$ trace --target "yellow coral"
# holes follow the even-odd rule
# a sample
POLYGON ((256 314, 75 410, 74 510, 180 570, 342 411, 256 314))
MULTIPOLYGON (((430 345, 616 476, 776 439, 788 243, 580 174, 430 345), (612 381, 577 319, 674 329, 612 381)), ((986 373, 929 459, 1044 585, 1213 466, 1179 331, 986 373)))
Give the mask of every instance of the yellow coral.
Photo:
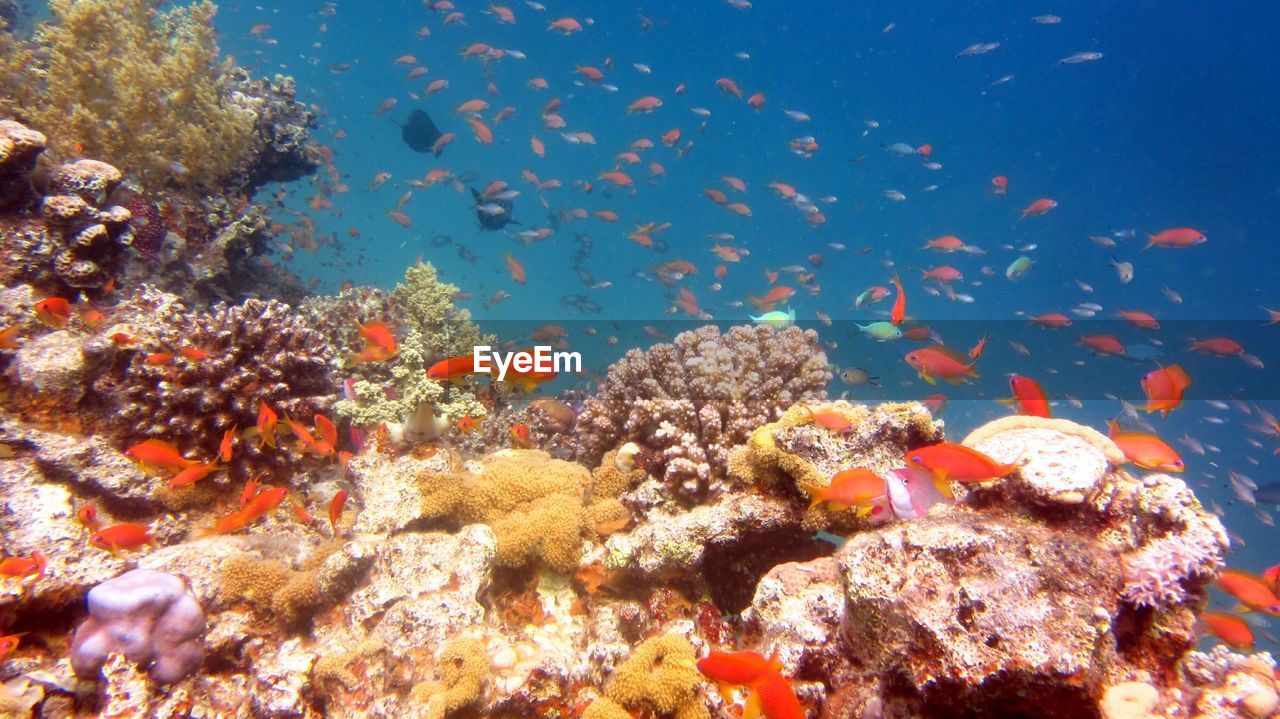
POLYGON ((348 666, 355 660, 382 652, 386 649, 386 644, 380 640, 374 639, 367 639, 358 645, 351 651, 325 655, 316 660, 312 670, 313 681, 319 685, 329 681, 336 681, 349 690, 359 687, 360 681, 348 666))
POLYGON ((706 719, 710 715, 699 691, 704 680, 697 668, 695 651, 687 639, 677 634, 668 634, 648 639, 635 648, 630 658, 617 667, 604 692, 605 696, 589 706, 583 716, 598 719, 610 719, 625 716, 617 711, 625 707, 635 708, 645 703, 659 714, 673 716, 679 719, 706 719))
POLYGON ((486 457, 480 472, 448 474, 424 473, 419 480, 423 495, 423 514, 428 517, 449 517, 461 524, 480 522, 493 528, 497 542, 497 563, 504 566, 527 566, 540 560, 553 569, 569 571, 577 567, 587 515, 582 502, 591 477, 580 465, 552 458, 544 452, 532 450, 508 450, 486 457))
POLYGON ((235 556, 225 561, 222 566, 219 596, 223 602, 245 601, 260 610, 269 612, 283 624, 290 624, 313 612, 324 600, 317 578, 318 555, 323 558, 325 552, 317 551, 310 556, 305 570, 294 570, 276 560, 259 558, 247 555, 235 556))
POLYGON ((43 62, 24 68, 24 77, 37 79, 2 109, 24 118, 51 137, 52 149, 64 156, 88 154, 140 173, 147 180, 170 181, 180 185, 211 184, 226 176, 246 155, 251 145, 255 117, 250 111, 230 105, 223 96, 213 20, 216 7, 208 0, 161 14, 150 0, 49 0, 52 19, 40 28, 35 40, 46 49, 43 62))
POLYGON ((455 639, 446 644, 440 655, 438 666, 439 681, 423 682, 414 686, 410 694, 411 702, 426 705, 425 719, 441 719, 478 700, 484 689, 490 669, 490 662, 483 643, 476 639, 455 639))

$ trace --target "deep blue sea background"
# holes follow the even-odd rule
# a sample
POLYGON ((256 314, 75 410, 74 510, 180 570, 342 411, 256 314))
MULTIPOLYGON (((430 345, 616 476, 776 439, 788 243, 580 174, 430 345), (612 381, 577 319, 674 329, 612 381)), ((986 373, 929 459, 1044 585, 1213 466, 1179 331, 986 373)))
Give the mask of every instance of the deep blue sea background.
MULTIPOLYGON (((1184 365, 1195 381, 1188 404, 1169 417, 1143 416, 1188 459, 1187 480, 1225 520, 1238 545, 1230 564, 1257 572, 1280 561, 1270 505, 1248 506, 1227 487, 1228 469, 1265 484, 1277 481, 1277 439, 1250 431, 1259 406, 1280 412, 1280 326, 1266 329, 1264 306, 1280 305, 1275 229, 1280 190, 1280 54, 1272 32, 1280 25, 1280 5, 1267 2, 1052 2, 786 3, 761 0, 745 11, 718 1, 623 3, 548 1, 544 13, 514 2, 515 25, 501 25, 484 12, 488 3, 457 0, 467 24, 448 26, 420 1, 339 2, 221 3, 222 48, 259 73, 295 75, 302 99, 321 112, 318 140, 330 148, 349 192, 331 195, 332 210, 308 209, 319 187, 311 180, 290 184, 279 220, 291 224, 303 212, 341 245, 296 254, 289 267, 329 292, 346 282, 391 287, 420 256, 474 298, 464 303, 486 327, 509 338, 538 324, 561 324, 597 374, 625 348, 650 344, 644 325, 669 335, 695 324, 668 313, 675 290, 685 286, 717 321, 745 321, 752 306, 730 306, 769 289, 764 273, 822 254, 816 297, 802 290, 791 300, 799 319, 819 330, 837 366, 861 366, 884 379, 880 390, 831 384, 856 399, 917 398, 940 390, 921 383, 900 358, 914 343, 875 343, 857 335, 851 322, 883 319, 893 298, 855 313, 853 297, 902 273, 911 316, 927 322, 961 352, 989 333, 975 386, 941 389, 954 399, 943 415, 953 436, 1010 411, 995 402, 1013 371, 1034 377, 1058 400, 1054 413, 1101 428, 1123 409, 1116 397, 1140 401, 1138 380, 1156 364, 1095 357, 1075 345, 1077 335, 1109 331, 1184 365), (526 246, 500 233, 479 232, 470 196, 445 185, 414 191, 404 208, 414 225, 404 229, 387 216, 411 180, 434 168, 476 173, 475 188, 502 179, 521 192, 512 215, 527 226, 544 227, 563 209, 614 210, 622 219, 611 225, 593 217, 562 223, 552 238, 526 246), (1198 228, 1210 239, 1196 248, 1143 250, 1141 238, 1103 249, 1087 238, 1130 228, 1141 233, 1182 226, 1198 228), (437 159, 408 150, 396 124, 418 107, 459 138, 437 159), (646 136, 657 145, 629 170, 639 190, 606 192, 596 179, 632 141, 646 136), (836 196, 819 228, 765 188, 773 179, 789 183, 812 198, 836 196), (950 263, 966 274, 954 290, 974 297, 970 304, 927 295, 918 268, 950 263), (701 194, 727 174, 746 180, 752 217, 731 215, 701 194), (1188 337, 1231 336, 1266 366, 1184 352, 1188 337), (1103 306, 1096 324, 1072 314, 1076 326, 1059 332, 1030 329, 1021 313, 1068 312, 1084 301, 1103 306), (730 232, 750 254, 713 290, 712 232, 730 232), (481 146, 452 108, 470 98, 486 99, 495 144, 481 146), (591 132, 597 144, 570 144, 541 126, 540 108, 550 97, 562 98, 567 130, 591 132), (699 270, 670 289, 639 273, 674 258, 691 261, 699 270), (635 224, 671 222, 663 254, 625 239, 635 224), (990 251, 985 257, 921 251, 924 241, 945 233, 990 251), (475 41, 523 52, 528 59, 462 60, 458 51, 475 41), (607 289, 590 289, 574 273, 575 232, 590 236, 593 249, 582 265, 607 289), (721 76, 768 97, 762 113, 715 88, 721 76), (898 142, 932 146, 938 171, 885 150, 898 142), (1162 321, 1157 333, 1115 321, 1119 309, 1146 310, 1162 321), (600 315, 566 314, 561 298, 580 294, 601 305, 600 315), (625 105, 643 95, 658 95, 665 105, 650 115, 626 116, 625 105), (695 144, 683 159, 657 139, 674 127, 695 144), (1046 216, 1016 221, 1021 209, 1040 196, 1060 203, 1046 216), (572 37, 546 31, 548 22, 569 15, 587 26, 572 37), (618 92, 585 83, 575 65, 598 66, 618 92), (1010 283, 1003 270, 1022 253, 1035 260, 1027 277, 1010 283), (564 185, 541 195, 520 177, 525 168, 564 185), (792 155, 787 142, 810 134, 821 146, 809 159, 792 155), (512 282, 502 259, 510 251, 528 270, 524 287, 512 282), (1135 264, 1134 282, 1122 285, 1110 263, 1112 256, 1135 264), (413 54, 428 73, 406 82, 402 54, 413 54), (1104 53, 1098 62, 1062 65, 1059 60, 1081 50, 1104 53), (421 101, 410 96, 441 77, 449 88, 421 101), (968 45, 999 42, 999 48, 980 56, 956 57, 968 45), (1203 457, 1174 440, 1186 435, 1211 447, 1203 457), (1010 178, 1007 197, 989 191, 996 174, 1010 178), (667 174, 649 185, 645 165, 662 162, 667 174), (512 297, 486 310, 482 301, 499 289, 512 297), (547 144, 545 159, 528 148, 534 133, 547 144), (491 117, 508 104, 517 114, 499 125, 491 117), (383 98, 397 98, 393 111, 373 116, 383 98), (796 123, 782 109, 804 110, 813 120, 796 123), (1063 18, 1056 26, 1031 21, 1048 12, 1063 18), (575 179, 597 182, 591 194, 573 188, 575 179), (380 171, 392 176, 381 188, 367 189, 380 171), (533 76, 547 79, 547 92, 526 86, 533 76), (458 257, 458 244, 476 255, 474 265, 458 257), (453 238, 445 248, 429 246, 441 234, 453 238), (1030 355, 1016 353, 1008 339, 1027 345, 1030 355), (818 323, 816 310, 832 316, 832 327, 818 323), (1171 303, 1166 286, 1185 298, 1171 303)), ((1266 632, 1266 618, 1248 617, 1266 632)))

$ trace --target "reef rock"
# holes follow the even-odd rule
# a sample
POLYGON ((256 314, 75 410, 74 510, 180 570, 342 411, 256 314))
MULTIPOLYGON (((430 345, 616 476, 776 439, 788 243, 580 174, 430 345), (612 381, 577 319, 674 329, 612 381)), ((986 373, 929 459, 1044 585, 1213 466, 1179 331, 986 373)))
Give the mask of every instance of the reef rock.
POLYGON ((391 458, 379 451, 367 451, 352 459, 347 466, 348 476, 364 506, 357 516, 354 531, 361 534, 388 534, 401 530, 422 516, 419 510, 422 500, 419 476, 422 472, 449 473, 457 471, 456 460, 449 452, 433 452, 423 460, 410 455, 391 458))

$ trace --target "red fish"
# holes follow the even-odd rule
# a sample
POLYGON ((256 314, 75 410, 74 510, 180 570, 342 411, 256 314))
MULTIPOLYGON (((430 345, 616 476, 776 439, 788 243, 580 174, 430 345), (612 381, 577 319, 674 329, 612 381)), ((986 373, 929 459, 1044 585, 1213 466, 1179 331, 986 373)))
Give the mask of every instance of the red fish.
POLYGON ((1208 240, 1203 233, 1195 229, 1183 227, 1167 229, 1155 234, 1148 234, 1148 243, 1143 249, 1153 247, 1176 248, 1184 248, 1204 243, 1208 240))
POLYGON ((474 366, 474 355, 463 355, 440 360, 427 369, 426 374, 429 379, 441 381, 447 381, 461 385, 466 375, 476 373, 474 366))
POLYGON ((101 529, 101 523, 99 519, 96 507, 90 504, 85 504, 76 513, 76 520, 85 527, 92 533, 101 529))
POLYGON ((175 445, 158 439, 148 439, 134 445, 125 450, 124 455, 133 460, 144 472, 149 474, 151 469, 160 468, 182 470, 197 464, 196 460, 184 459, 175 445))
POLYGON ((1027 377, 1016 375, 1010 378, 1010 386, 1015 396, 1009 402, 1017 404, 1018 414, 1046 418, 1050 417, 1049 401, 1045 392, 1038 382, 1027 377))
POLYGON ((766 672, 779 672, 782 667, 776 651, 768 658, 754 651, 724 652, 712 650, 708 655, 697 662, 698 670, 709 679, 718 683, 732 685, 746 685, 758 679, 766 672))
POLYGON ((1199 351, 1222 357, 1237 356, 1245 353, 1245 348, 1236 341, 1223 337, 1214 337, 1192 342, 1189 351, 1199 351))
POLYGON ((1099 335, 1080 336, 1078 343, 1099 354, 1106 355, 1124 355, 1126 351, 1124 346, 1115 335, 1105 334, 1097 334, 1099 335))
POLYGON ((398 345, 393 333, 385 322, 373 321, 359 327, 359 332, 365 343, 364 349, 359 353, 352 355, 352 362, 372 362, 383 361, 397 355, 399 350, 398 345))
POLYGON ((886 494, 886 484, 884 479, 869 470, 861 468, 852 468, 838 472, 831 480, 829 486, 822 486, 805 484, 800 487, 811 496, 810 510, 825 502, 834 511, 840 511, 852 507, 859 507, 858 515, 863 516, 871 512, 873 504, 883 499, 886 494))
POLYGON ((943 442, 938 444, 925 446, 908 452, 905 459, 907 466, 915 468, 930 474, 936 481, 983 482, 1003 477, 1018 467, 1015 463, 1003 464, 978 451, 960 444, 943 442))
POLYGON ((233 451, 233 445, 238 425, 227 430, 224 434, 220 443, 219 452, 219 457, 223 463, 231 462, 233 451))
POLYGON ((523 423, 517 423, 510 427, 509 432, 513 446, 519 448, 527 448, 529 445, 529 429, 527 425, 523 423))
POLYGON ((17 649, 20 643, 20 638, 25 633, 19 633, 10 635, 0 636, 0 661, 3 661, 9 655, 17 649))
POLYGON ((627 106, 627 115, 638 113, 649 113, 662 106, 662 102, 659 98, 652 96, 644 96, 634 101, 627 106))
POLYGON ((278 414, 273 410, 264 402, 260 401, 260 409, 255 429, 259 435, 260 442, 260 446, 264 445, 276 448, 276 430, 278 423, 278 414))
POLYGON ((0 560, 0 577, 15 580, 25 584, 33 582, 43 578, 47 563, 47 558, 38 550, 34 550, 29 557, 13 556, 0 560))
POLYGON ((940 345, 934 345, 907 353, 904 360, 919 373, 920 378, 930 384, 936 384, 936 377, 953 384, 958 384, 979 376, 974 370, 975 360, 940 345))
POLYGON ((148 545, 153 547, 157 546, 154 538, 150 533, 149 526, 133 523, 125 523, 111 526, 101 529, 91 535, 87 543, 94 547, 118 555, 121 550, 130 551, 136 551, 148 545))
POLYGON ((1031 323, 1053 329, 1058 329, 1069 326, 1073 323, 1070 318, 1060 313, 1046 313, 1031 318, 1031 323))
POLYGON ((0 331, 0 350, 10 350, 19 348, 22 345, 19 341, 19 335, 21 328, 21 324, 14 324, 0 331))
POLYGON ((767 719, 806 719, 806 713, 795 694, 791 682, 776 671, 769 671, 750 684, 749 688, 756 696, 761 714, 767 719))
POLYGON ((1226 568, 1220 571, 1217 578, 1217 583, 1220 589, 1236 598, 1244 605, 1251 609, 1274 616, 1280 616, 1280 600, 1265 578, 1237 569, 1226 568))
POLYGON ((207 532, 214 533, 225 533, 237 531, 243 529, 272 511, 286 498, 288 488, 281 487, 260 489, 243 508, 219 519, 215 523, 207 532))
POLYGON ((905 319, 906 298, 904 289, 901 282, 899 276, 895 273, 893 280, 897 291, 890 317, 891 323, 895 326, 900 326, 905 319))
POLYGON ((195 464, 180 471, 171 478, 168 486, 172 489, 190 485, 206 477, 212 472, 220 468, 216 461, 211 462, 195 464))
POLYGON ((1018 219, 1020 220, 1033 216, 1038 216, 1046 214, 1058 206, 1058 204, 1055 200, 1048 198, 1041 198, 1034 201, 1025 208, 1018 219))
POLYGON ((526 275, 525 270, 522 264, 510 253, 505 253, 504 260, 507 268, 513 280, 522 285, 525 285, 526 275))
POLYGON ((763 296, 749 296, 748 299, 760 312, 769 312, 776 308, 777 304, 786 302, 791 297, 795 294, 795 290, 789 286, 781 285, 777 285, 772 288, 763 296))
POLYGON ((997 196, 1003 197, 1006 193, 1008 188, 1008 177, 1001 175, 992 178, 991 183, 993 193, 997 196))
POLYGON ((1145 469, 1173 472, 1181 472, 1185 470, 1184 462, 1174 449, 1155 435, 1140 432, 1121 429, 1116 421, 1109 421, 1109 436, 1129 461, 1145 469))
POLYGON ((337 523, 341 518, 348 496, 348 491, 345 489, 339 489, 329 504, 329 518, 333 535, 338 537, 337 523))
POLYGON ((831 431, 839 433, 851 432, 854 428, 850 420, 844 415, 838 412, 823 410, 816 412, 806 404, 801 406, 807 413, 811 421, 820 426, 831 431))
POLYGON ((1168 416, 1169 412, 1181 405, 1184 392, 1192 383, 1190 377, 1181 366, 1177 364, 1151 371, 1141 379, 1141 386, 1149 400, 1143 409, 1147 412, 1160 412, 1162 416, 1168 416))
POLYGON ((56 328, 65 328, 71 315, 71 305, 66 299, 59 297, 51 297, 35 303, 34 308, 37 319, 44 324, 56 328))
POLYGON ((1236 615, 1211 610, 1200 615, 1199 620, 1205 625, 1209 632, 1230 646, 1239 649, 1248 649, 1252 647, 1255 640, 1252 631, 1246 622, 1236 615))

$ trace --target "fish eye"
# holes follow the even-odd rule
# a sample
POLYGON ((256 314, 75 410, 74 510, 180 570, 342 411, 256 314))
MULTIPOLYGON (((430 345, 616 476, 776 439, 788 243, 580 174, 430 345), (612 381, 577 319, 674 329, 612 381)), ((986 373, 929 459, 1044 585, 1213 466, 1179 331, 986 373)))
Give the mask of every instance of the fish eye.
POLYGON ((918 455, 915 455, 911 457, 911 461, 918 463, 922 462, 922 457, 918 455))

